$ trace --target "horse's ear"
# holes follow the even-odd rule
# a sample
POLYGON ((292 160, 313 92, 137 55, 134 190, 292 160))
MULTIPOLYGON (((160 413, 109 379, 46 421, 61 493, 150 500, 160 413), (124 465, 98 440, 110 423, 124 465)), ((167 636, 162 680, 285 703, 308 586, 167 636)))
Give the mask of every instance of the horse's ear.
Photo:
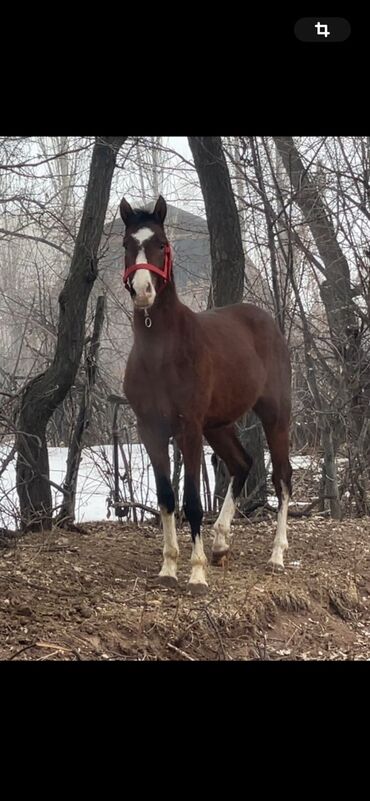
POLYGON ((162 225, 164 221, 167 213, 167 207, 166 202, 162 196, 160 195, 156 203, 153 213, 159 220, 162 225))
POLYGON ((120 205, 120 211, 121 217, 126 226, 129 218, 133 213, 133 211, 130 205, 125 199, 126 198, 122 198, 120 205))

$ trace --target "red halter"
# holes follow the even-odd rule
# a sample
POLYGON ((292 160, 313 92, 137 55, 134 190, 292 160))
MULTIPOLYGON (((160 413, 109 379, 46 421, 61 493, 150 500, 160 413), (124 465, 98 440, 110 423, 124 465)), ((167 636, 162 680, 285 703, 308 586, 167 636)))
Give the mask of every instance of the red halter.
POLYGON ((164 265, 162 269, 149 263, 143 263, 135 264, 121 272, 124 284, 127 290, 130 291, 128 280, 129 276, 137 270, 140 269, 144 269, 157 274, 164 279, 164 286, 170 281, 172 272, 173 264, 171 249, 170 245, 166 243, 164 250, 164 265))

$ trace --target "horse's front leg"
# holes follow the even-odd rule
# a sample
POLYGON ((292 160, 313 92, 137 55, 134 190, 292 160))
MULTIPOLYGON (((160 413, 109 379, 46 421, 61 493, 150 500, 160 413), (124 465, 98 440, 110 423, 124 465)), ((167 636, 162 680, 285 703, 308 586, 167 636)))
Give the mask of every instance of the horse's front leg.
POLYGON ((189 588, 193 594, 203 594, 207 592, 206 569, 207 561, 204 551, 201 530, 201 525, 203 514, 200 496, 200 470, 202 443, 202 432, 200 428, 188 425, 184 425, 181 436, 176 437, 179 447, 183 454, 185 476, 184 481, 184 511, 191 528, 192 542, 192 551, 191 562, 192 568, 189 583, 189 588))
POLYGON ((175 522, 175 498, 170 479, 170 465, 168 449, 169 437, 157 430, 140 425, 139 429, 142 440, 152 463, 156 483, 158 504, 160 509, 164 540, 163 555, 163 564, 158 577, 161 583, 166 586, 177 586, 177 561, 179 553, 175 522))

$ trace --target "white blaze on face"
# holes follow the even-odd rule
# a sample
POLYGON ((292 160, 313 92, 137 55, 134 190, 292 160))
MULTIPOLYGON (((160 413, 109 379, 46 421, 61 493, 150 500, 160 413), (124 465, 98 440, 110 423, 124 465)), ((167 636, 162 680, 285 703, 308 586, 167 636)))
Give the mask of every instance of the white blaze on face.
MULTIPOLYGON (((140 269, 133 274, 132 282, 132 286, 136 293, 136 298, 139 300, 146 297, 148 285, 149 284, 151 288, 150 306, 154 301, 156 293, 154 287, 150 270, 140 269)), ((139 251, 135 263, 137 264, 148 263, 145 251, 145 243, 155 234, 149 227, 145 227, 132 234, 133 237, 139 245, 139 251)))

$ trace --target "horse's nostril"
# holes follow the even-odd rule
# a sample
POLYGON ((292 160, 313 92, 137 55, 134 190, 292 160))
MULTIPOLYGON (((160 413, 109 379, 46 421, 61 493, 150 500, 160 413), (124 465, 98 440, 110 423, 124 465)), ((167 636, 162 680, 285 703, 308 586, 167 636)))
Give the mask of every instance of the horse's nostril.
POLYGON ((150 295, 152 290, 150 282, 148 282, 146 288, 146 293, 150 295))

